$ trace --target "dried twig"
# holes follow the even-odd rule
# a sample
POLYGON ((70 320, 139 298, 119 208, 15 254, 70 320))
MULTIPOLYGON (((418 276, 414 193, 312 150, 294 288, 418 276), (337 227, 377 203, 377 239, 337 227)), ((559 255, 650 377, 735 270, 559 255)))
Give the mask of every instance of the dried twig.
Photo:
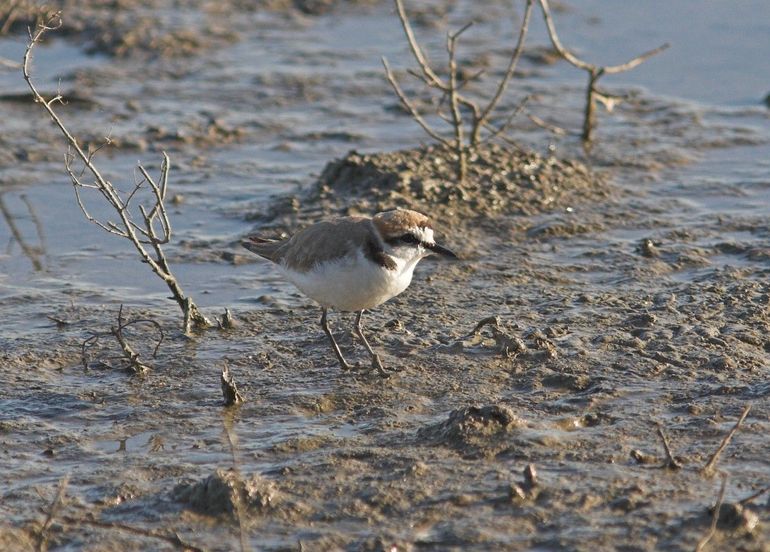
POLYGON ((751 409, 751 404, 748 404, 744 409, 740 417, 727 435, 723 439, 719 446, 713 454, 702 470, 703 473, 707 475, 712 475, 714 467, 718 461, 719 457, 741 426, 751 409))
POLYGON ((581 137, 584 143, 590 143, 595 120, 595 103, 601 98, 609 98, 610 96, 600 91, 597 87, 598 80, 605 74, 614 74, 628 71, 636 67, 651 57, 667 49, 670 45, 666 43, 654 49, 642 54, 623 64, 612 66, 599 66, 581 60, 562 45, 555 28, 549 5, 547 0, 538 0, 541 8, 550 39, 557 53, 570 64, 579 69, 586 71, 589 77, 586 93, 586 104, 584 112, 584 119, 581 137))
POLYGON ((682 464, 676 459, 672 453, 667 437, 664 432, 663 428, 660 424, 657 429, 658 435, 660 436, 664 449, 666 456, 666 461, 662 467, 670 469, 678 470, 682 468, 682 464))
POLYGON ((48 512, 44 521, 37 533, 37 547, 38 552, 44 552, 47 548, 47 533, 56 516, 58 511, 62 504, 65 495, 68 482, 68 476, 64 476, 59 482, 57 492, 54 498, 48 508, 48 512))
POLYGON ((701 552, 716 533, 720 512, 724 497, 728 477, 726 473, 722 473, 722 480, 718 496, 712 512, 712 518, 709 530, 705 536, 698 542, 695 548, 695 552, 701 552))
POLYGON ((150 319, 132 319, 125 322, 123 318, 123 305, 121 304, 119 310, 117 321, 117 326, 111 327, 110 331, 93 334, 81 344, 81 361, 85 369, 88 370, 88 358, 87 351, 94 346, 97 345, 100 338, 106 336, 111 336, 115 338, 121 348, 122 354, 122 359, 128 362, 129 369, 136 374, 142 374, 149 370, 150 366, 140 359, 140 356, 128 341, 123 332, 127 327, 138 324, 149 324, 153 326, 158 333, 158 339, 152 353, 152 358, 156 358, 158 350, 166 337, 161 326, 158 322, 150 319))
POLYGON ((33 82, 30 73, 30 63, 34 47, 40 42, 47 31, 57 29, 62 25, 59 11, 39 25, 34 32, 30 32, 30 39, 24 55, 22 67, 24 77, 36 103, 40 104, 64 136, 69 147, 65 158, 65 167, 74 188, 77 203, 86 219, 109 233, 129 240, 138 252, 143 262, 166 283, 174 299, 183 312, 183 328, 186 334, 192 328, 204 328, 212 325, 200 311, 190 297, 186 295, 170 269, 162 246, 171 240, 171 226, 164 202, 166 194, 170 164, 168 156, 163 153, 159 179, 155 180, 142 165, 137 166, 142 178, 128 194, 122 195, 114 185, 104 177, 93 162, 93 156, 97 149, 86 153, 77 140, 70 132, 54 110, 54 105, 63 101, 59 93, 48 101, 40 94, 33 82), (115 211, 119 219, 119 223, 98 220, 89 213, 81 196, 81 189, 95 189, 115 211), (140 205, 141 220, 137 222, 130 208, 130 202, 145 182, 150 189, 152 200, 150 209, 140 205), (82 182, 82 175, 87 172, 93 179, 92 183, 82 182), (78 159, 83 166, 79 174, 72 165, 78 159))

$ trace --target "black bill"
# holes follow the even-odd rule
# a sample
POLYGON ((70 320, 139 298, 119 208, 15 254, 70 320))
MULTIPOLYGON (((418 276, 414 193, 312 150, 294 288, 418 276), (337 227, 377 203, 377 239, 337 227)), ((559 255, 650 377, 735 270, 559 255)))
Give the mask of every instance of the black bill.
POLYGON ((434 243, 435 244, 424 244, 426 248, 436 253, 446 257, 454 259, 458 259, 457 255, 449 249, 442 246, 434 243))

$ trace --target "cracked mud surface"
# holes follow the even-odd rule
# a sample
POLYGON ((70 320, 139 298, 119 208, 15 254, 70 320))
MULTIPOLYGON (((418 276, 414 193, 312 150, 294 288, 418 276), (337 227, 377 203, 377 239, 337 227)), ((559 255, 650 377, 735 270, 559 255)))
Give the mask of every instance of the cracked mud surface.
MULTIPOLYGON (((175 305, 129 250, 80 220, 61 166, 62 144, 35 106, 25 105, 22 86, 0 73, 10 92, 0 98, 0 206, 3 214, 0 289, 0 550, 34 550, 62 477, 69 476, 66 492, 45 532, 49 549, 176 549, 171 532, 188 545, 208 550, 238 550, 242 538, 251 550, 503 550, 692 549, 708 531, 721 479, 701 472, 748 404, 752 409, 716 463, 729 476, 717 531, 705 549, 769 550, 769 494, 738 504, 767 486, 770 406, 770 242, 766 153, 770 133, 764 108, 699 106, 638 90, 611 115, 601 115, 597 148, 585 157, 571 138, 556 139, 523 119, 516 128, 524 151, 496 146, 483 151, 464 187, 451 185, 451 158, 427 145, 413 123, 397 110, 378 67, 380 53, 409 67, 389 5, 356 3, 352 15, 334 2, 292 3, 289 9, 276 4, 270 13, 246 11, 216 46, 198 26, 213 4, 191 3, 188 21, 200 46, 178 58, 155 46, 87 54, 93 44, 76 31, 38 51, 39 81, 54 90, 56 56, 62 56, 63 88, 82 98, 61 108, 75 130, 96 145, 110 129, 115 144, 97 158, 111 175, 128 181, 137 156, 151 167, 161 147, 172 156, 172 221, 177 235, 168 255, 186 288, 212 316, 230 307, 236 327, 184 337, 175 305), (462 255, 459 262, 423 260, 408 291, 363 318, 368 338, 389 366, 402 369, 388 379, 340 372, 318 323, 321 310, 300 296, 269 267, 236 246, 246 232, 291 230, 328 215, 371 212, 396 205, 432 212, 442 241, 462 255), (83 340, 114 325, 120 303, 126 317, 156 319, 167 333, 155 359, 153 326, 134 325, 126 333, 152 369, 142 377, 127 371, 115 342, 103 336, 82 363, 83 340), (239 407, 223 408, 219 374, 226 363, 246 400, 239 407), (658 429, 662 427, 681 469, 669 469, 658 429), (349 44, 334 38, 347 31, 349 44), (224 61, 244 59, 235 69, 224 61)), ((537 92, 532 109, 565 127, 578 128, 582 82, 565 85, 557 68, 531 58, 520 86, 537 92)), ((462 21, 477 3, 461 3, 457 11, 426 10, 415 17, 440 56, 445 22, 462 21)), ((367 357, 352 333, 353 315, 332 313, 332 326, 351 361, 367 357)), ((468 38, 469 58, 496 63, 505 57, 481 35, 468 38)), ((499 31, 492 13, 505 7, 489 2, 479 27, 499 31)), ((142 2, 144 14, 166 21, 169 6, 142 2)), ((15 53, 12 33, 0 43, 0 58, 15 53)), ((565 24, 582 25, 579 15, 564 13, 565 24)), ((508 106, 517 105, 515 85, 508 106)))

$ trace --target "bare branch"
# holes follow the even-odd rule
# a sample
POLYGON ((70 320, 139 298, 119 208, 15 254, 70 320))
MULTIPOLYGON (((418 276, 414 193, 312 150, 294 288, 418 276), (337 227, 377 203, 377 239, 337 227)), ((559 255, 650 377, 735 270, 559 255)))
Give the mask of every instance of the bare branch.
POLYGON ((458 37, 471 26, 470 22, 455 33, 447 35, 447 49, 449 57, 449 88, 448 92, 455 140, 454 149, 457 155, 457 174, 459 182, 461 183, 465 180, 467 169, 466 154, 464 143, 463 123, 458 101, 457 90, 456 42, 458 37))
POLYGON ((85 340, 81 345, 81 361, 85 369, 88 370, 88 350, 97 345, 101 337, 111 336, 114 337, 121 349, 122 357, 116 357, 128 362, 129 368, 136 374, 143 374, 151 367, 140 360, 140 356, 134 349, 128 341, 123 332, 128 327, 139 324, 151 324, 158 333, 158 338, 152 353, 152 358, 156 358, 159 349, 165 338, 163 330, 159 323, 150 319, 132 319, 125 322, 123 318, 123 305, 121 304, 119 310, 117 320, 117 326, 113 326, 108 332, 95 333, 85 340))
POLYGON ((490 134, 483 139, 480 143, 486 143, 497 137, 503 133, 509 128, 513 121, 523 110, 526 104, 529 100, 531 96, 525 96, 522 100, 511 113, 503 124, 496 128, 490 124, 485 122, 483 126, 491 130, 490 134))
MULTIPOLYGON (((168 157, 164 152, 161 167, 160 185, 156 183, 140 164, 139 169, 150 186, 153 196, 153 204, 148 213, 140 207, 144 222, 144 228, 135 223, 128 206, 143 184, 137 183, 124 201, 120 193, 101 173, 93 162, 93 157, 105 144, 86 152, 67 128, 54 110, 54 104, 61 101, 61 94, 46 102, 33 83, 30 72, 30 65, 33 49, 42 39, 46 31, 61 27, 60 12, 56 12, 43 23, 39 24, 34 31, 30 30, 30 39, 24 54, 22 66, 23 75, 36 103, 40 104, 65 138, 68 145, 68 151, 65 157, 65 166, 74 188, 78 206, 88 221, 95 224, 107 232, 129 240, 136 250, 144 263, 164 281, 171 291, 172 297, 183 311, 185 332, 189 331, 193 325, 199 328, 210 327, 211 323, 200 312, 191 298, 185 295, 180 285, 170 270, 163 251, 159 244, 168 242, 171 238, 171 227, 164 204, 170 166, 168 157), (80 188, 92 188, 98 191, 119 216, 119 223, 102 222, 91 216, 86 208, 80 193, 80 188), (77 157, 83 164, 83 172, 78 176, 73 169, 72 163, 77 157), (86 171, 94 177, 94 184, 84 184, 80 179, 86 171), (158 236, 155 232, 152 222, 157 216, 160 220, 162 235, 158 236), (152 247, 152 252, 147 249, 148 245, 152 247)), ((111 142, 108 135, 106 143, 111 142)))
POLYGON ((499 102, 506 89, 508 84, 514 73, 522 52, 528 29, 532 8, 533 0, 527 0, 525 10, 520 28, 517 42, 510 59, 508 67, 504 76, 498 85, 496 92, 487 105, 481 112, 478 117, 472 135, 472 141, 478 142, 480 129, 499 102))
POLYGON ((416 40, 403 6, 402 0, 394 0, 397 13, 410 48, 415 59, 422 72, 423 78, 427 84, 440 88, 445 89, 449 86, 432 70, 425 55, 416 40))
POLYGON ((717 449, 713 454, 703 469, 703 473, 708 475, 712 473, 714 467, 718 461, 721 454, 728 445, 733 437, 737 432, 751 410, 751 404, 748 404, 744 409, 741 415, 729 433, 725 436, 717 449))
POLYGON ((397 81, 385 57, 382 57, 382 62, 386 72, 386 76, 401 102, 415 120, 429 136, 450 148, 452 144, 431 128, 421 115, 414 105, 407 98, 397 81))

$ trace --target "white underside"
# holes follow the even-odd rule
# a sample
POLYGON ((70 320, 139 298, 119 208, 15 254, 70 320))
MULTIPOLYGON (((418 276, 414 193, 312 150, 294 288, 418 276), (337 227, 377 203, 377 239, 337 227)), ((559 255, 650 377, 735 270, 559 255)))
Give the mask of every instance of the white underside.
POLYGON ((421 257, 417 257, 408 261, 395 257, 397 265, 396 270, 388 270, 366 258, 362 252, 335 261, 318 265, 308 272, 299 272, 283 267, 282 268, 288 279, 303 293, 323 306, 345 311, 355 311, 374 308, 405 290, 410 284, 415 266, 421 257))

